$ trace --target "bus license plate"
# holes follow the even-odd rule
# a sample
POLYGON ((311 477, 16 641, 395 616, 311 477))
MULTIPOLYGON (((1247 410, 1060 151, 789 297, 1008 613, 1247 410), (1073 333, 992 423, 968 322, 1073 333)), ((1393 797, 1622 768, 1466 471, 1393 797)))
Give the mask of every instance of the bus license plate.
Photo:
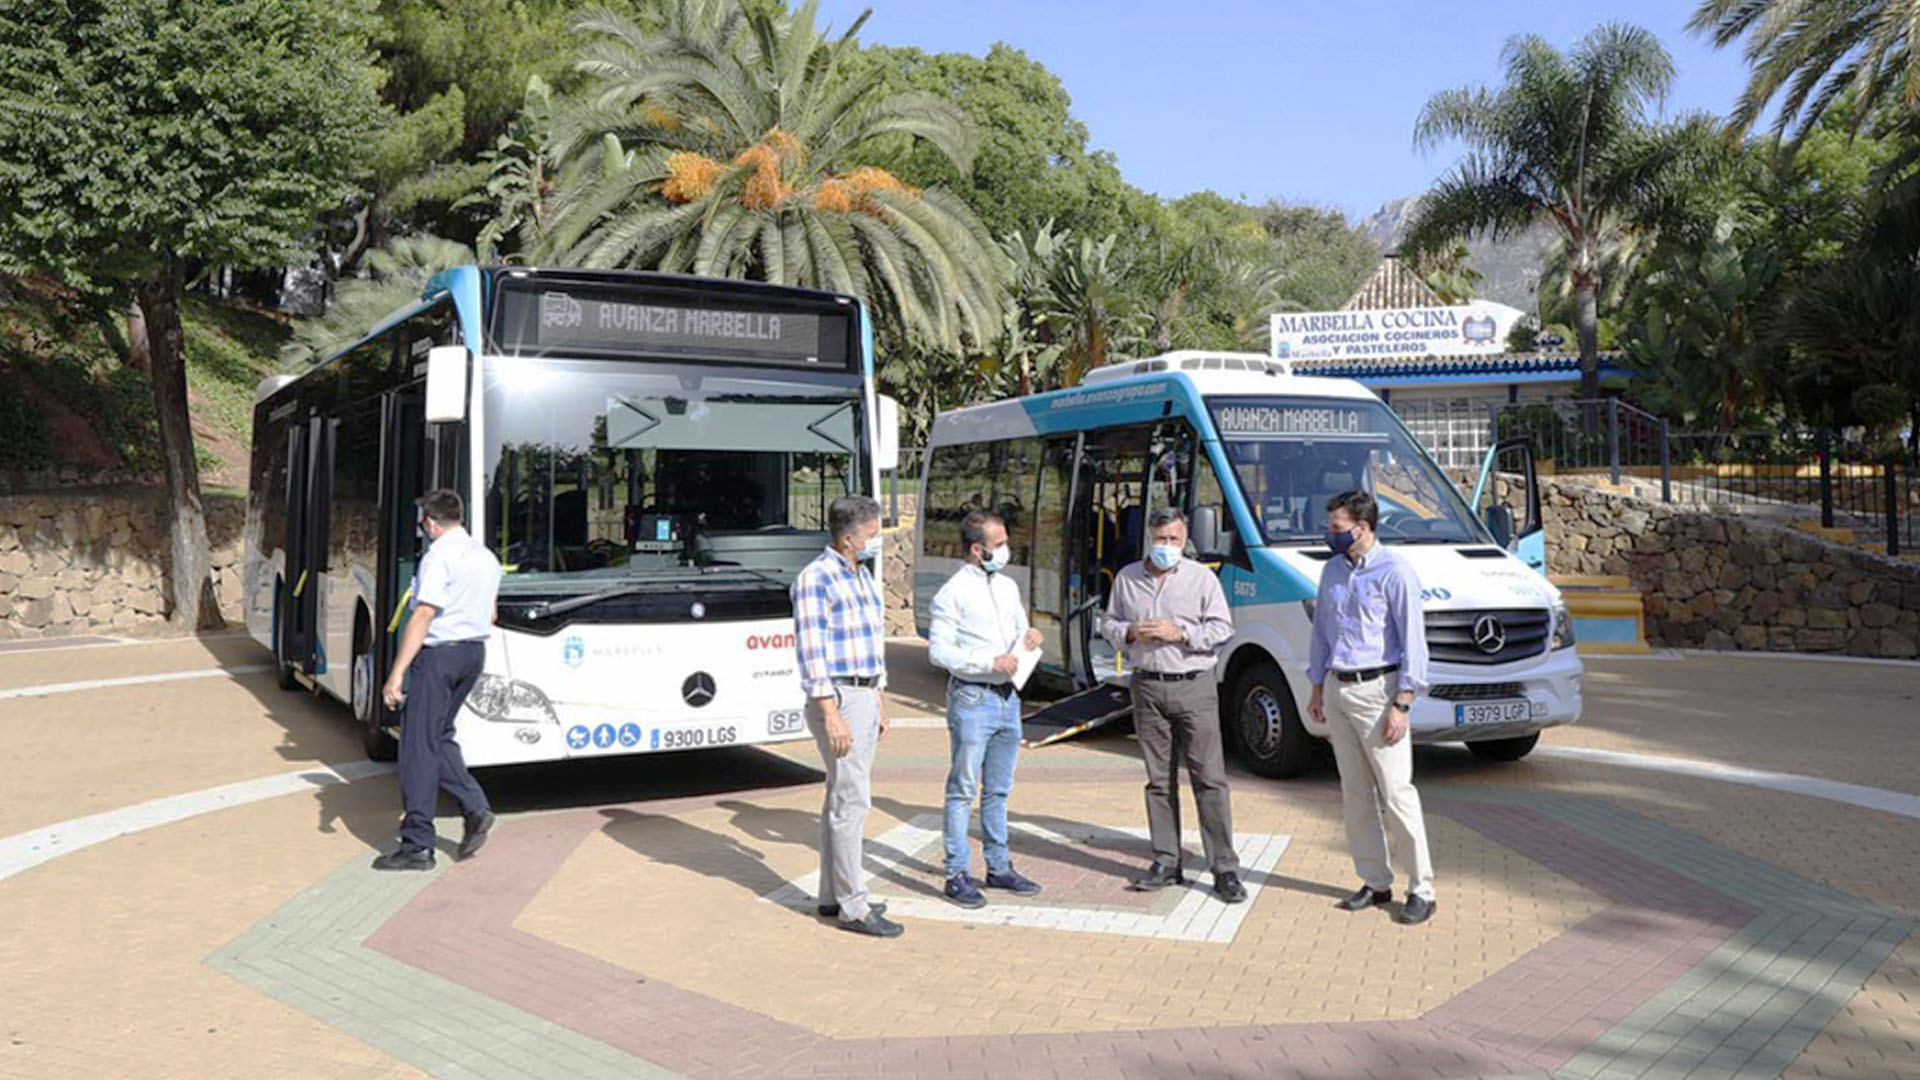
POLYGON ((1504 723, 1524 721, 1530 718, 1530 706, 1528 701, 1521 699, 1456 704, 1456 726, 1492 723, 1504 723))
POLYGON ((738 726, 734 724, 718 724, 714 725, 672 729, 660 729, 655 732, 657 743, 649 749, 666 750, 693 749, 728 745, 739 741, 738 726))

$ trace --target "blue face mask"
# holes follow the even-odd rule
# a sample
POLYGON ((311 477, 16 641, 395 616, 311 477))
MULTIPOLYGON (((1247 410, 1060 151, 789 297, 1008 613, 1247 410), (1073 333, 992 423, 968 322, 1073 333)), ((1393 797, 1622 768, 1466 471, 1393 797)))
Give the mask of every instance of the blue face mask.
POLYGON ((1356 538, 1353 530, 1339 531, 1329 531, 1325 535, 1326 541, 1335 554, 1346 554, 1354 544, 1356 538))
POLYGON ((982 569, 988 573, 995 573, 1005 568, 1010 560, 1009 546, 1003 543, 992 550, 990 554, 983 558, 981 565, 982 569))
POLYGON ((878 532, 867 541, 864 548, 860 554, 860 560, 870 562, 878 559, 882 551, 883 542, 882 535, 878 532))
POLYGON ((1183 545, 1173 544, 1154 544, 1151 550, 1150 558, 1155 566, 1162 571, 1169 570, 1175 566, 1181 559, 1183 551, 1183 545))

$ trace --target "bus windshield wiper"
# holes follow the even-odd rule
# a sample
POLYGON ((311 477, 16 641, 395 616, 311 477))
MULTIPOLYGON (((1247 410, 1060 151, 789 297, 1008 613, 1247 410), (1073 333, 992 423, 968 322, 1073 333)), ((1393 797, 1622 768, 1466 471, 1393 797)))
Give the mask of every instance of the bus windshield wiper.
POLYGON ((651 589, 655 584, 630 582, 608 587, 591 593, 560 600, 542 601, 529 606, 523 614, 530 621, 537 621, 576 610, 602 601, 651 589))

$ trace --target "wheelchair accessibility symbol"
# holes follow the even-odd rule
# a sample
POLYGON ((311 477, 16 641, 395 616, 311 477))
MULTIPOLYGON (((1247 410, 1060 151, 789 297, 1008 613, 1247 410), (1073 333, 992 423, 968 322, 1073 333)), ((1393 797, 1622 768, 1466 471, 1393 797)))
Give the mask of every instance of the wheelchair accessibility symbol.
POLYGON ((641 741, 642 735, 641 728, 635 723, 629 722, 622 725, 618 733, 619 742, 622 747, 630 748, 636 746, 641 741))
POLYGON ((577 750, 585 749, 591 740, 591 734, 588 728, 584 726, 574 726, 567 733, 567 743, 570 749, 577 750))

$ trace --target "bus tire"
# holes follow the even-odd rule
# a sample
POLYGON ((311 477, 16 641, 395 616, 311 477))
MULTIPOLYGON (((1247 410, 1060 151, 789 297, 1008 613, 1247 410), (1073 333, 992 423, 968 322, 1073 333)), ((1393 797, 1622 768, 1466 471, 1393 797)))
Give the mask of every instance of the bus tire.
POLYGON ((1485 760, 1511 762, 1521 760, 1534 749, 1540 737, 1539 731, 1528 735, 1509 738, 1470 741, 1465 744, 1473 755, 1485 760))
POLYGON ((356 616, 353 661, 350 684, 351 707, 362 738, 364 751, 372 761, 395 761, 398 751, 397 742, 382 723, 383 713, 378 698, 380 688, 374 684, 374 656, 372 651, 370 625, 363 611, 356 616))
POLYGON ((1317 755, 1316 741, 1304 728, 1292 695, 1283 675, 1274 664, 1263 660, 1250 665, 1233 680, 1222 718, 1228 746, 1250 770, 1263 777, 1285 779, 1299 776, 1311 766, 1317 755))
POLYGON ((273 650, 277 682, 280 689, 289 691, 299 689, 299 684, 292 664, 285 654, 285 593, 283 580, 277 580, 274 595, 273 628, 273 650))

